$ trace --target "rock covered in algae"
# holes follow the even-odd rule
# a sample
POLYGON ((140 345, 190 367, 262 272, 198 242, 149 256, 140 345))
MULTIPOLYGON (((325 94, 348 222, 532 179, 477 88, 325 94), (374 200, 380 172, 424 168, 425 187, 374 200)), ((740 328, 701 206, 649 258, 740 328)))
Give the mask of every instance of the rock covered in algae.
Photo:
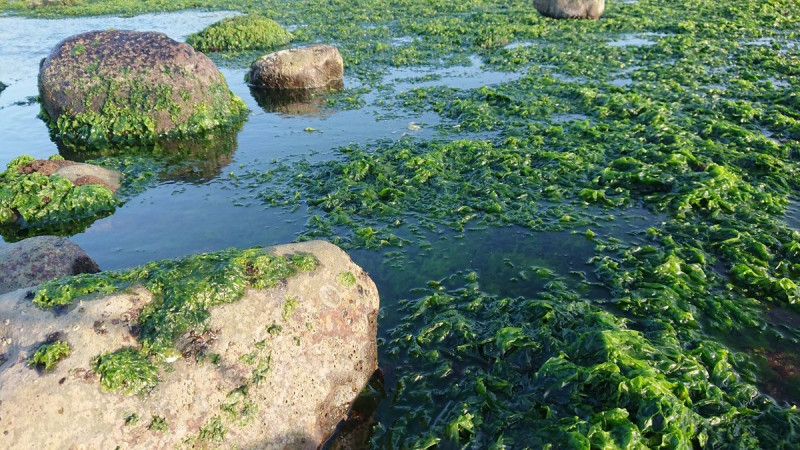
POLYGON ((45 281, 64 276, 98 272, 99 268, 95 261, 81 248, 76 244, 63 237, 51 236, 39 236, 26 239, 16 243, 0 247, 0 294, 37 285, 45 281))
POLYGON ((273 89, 307 89, 331 87, 338 88, 342 86, 343 68, 343 60, 340 53, 336 47, 329 45, 315 45, 307 47, 283 50, 262 56, 252 64, 251 69, 247 77, 249 84, 254 87, 273 89))
POLYGON ((605 7, 605 0, 533 0, 534 7, 543 15, 549 17, 559 19, 599 19, 603 14, 605 7))
POLYGON ((270 50, 290 42, 293 36, 278 23, 270 19, 257 15, 251 14, 226 18, 211 25, 200 32, 191 34, 187 38, 187 42, 199 51, 208 52, 231 50, 237 51, 248 50, 270 50))
POLYGON ((39 87, 43 109, 50 128, 61 138, 85 143, 96 148, 117 143, 150 142, 166 135, 182 136, 200 133, 242 120, 246 111, 243 101, 230 92, 223 76, 211 60, 188 45, 174 41, 162 33, 118 30, 88 32, 72 36, 59 43, 40 66, 39 87))
POLYGON ((329 243, 314 241, 265 249, 229 250, 174 260, 160 261, 123 272, 104 272, 45 283, 37 291, 32 304, 20 291, 0 296, 0 351, 6 361, 0 368, 0 448, 169 448, 180 446, 238 448, 316 448, 330 434, 377 367, 376 327, 379 302, 375 284, 343 251, 329 243), (72 350, 48 372, 37 370, 28 362, 55 335, 72 350), (36 307, 64 303, 71 305, 58 314, 36 307), (343 273, 353 275, 354 283, 342 283, 343 273), (73 297, 77 293, 95 292, 91 297, 73 297))
POLYGON ((32 235, 61 234, 58 229, 63 226, 69 228, 80 223, 89 223, 114 211, 119 202, 114 193, 119 186, 122 174, 97 166, 66 161, 56 154, 48 160, 37 160, 28 155, 22 155, 10 161, 5 172, 0 173, 0 230, 6 240, 21 240, 17 236, 27 237, 32 235))

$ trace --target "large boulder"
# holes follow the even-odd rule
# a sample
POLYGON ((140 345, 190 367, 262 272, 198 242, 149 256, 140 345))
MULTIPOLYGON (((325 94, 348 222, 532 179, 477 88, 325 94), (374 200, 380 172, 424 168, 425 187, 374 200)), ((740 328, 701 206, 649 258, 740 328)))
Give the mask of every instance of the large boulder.
POLYGON ((543 15, 549 17, 559 19, 598 19, 602 16, 605 6, 605 0, 533 0, 534 7, 543 15))
POLYGON ((0 296, 0 353, 5 361, 0 368, 0 448, 172 448, 179 446, 237 448, 316 448, 332 432, 377 367, 376 329, 379 300, 375 284, 343 251, 329 243, 316 241, 265 249, 231 250, 150 264, 124 272, 108 272, 45 283, 36 291, 33 303, 20 292, 0 296), (53 312, 36 307, 69 303, 53 312), (95 292, 92 297, 73 297, 78 292, 95 292))
POLYGON ((248 82, 252 87, 272 89, 306 89, 332 87, 341 87, 343 74, 343 60, 337 48, 330 45, 314 45, 309 47, 283 50, 265 55, 254 62, 247 77, 248 82))
POLYGON ((88 32, 70 37, 59 43, 41 64, 39 78, 41 100, 49 127, 63 139, 88 143, 90 147, 101 147, 105 145, 154 141, 166 135, 192 135, 241 120, 247 110, 242 100, 230 92, 223 76, 209 58, 186 44, 175 41, 161 33, 117 30, 88 32))
POLYGON ((95 273, 99 271, 98 265, 76 244, 63 237, 51 236, 39 236, 26 239, 22 241, 0 247, 0 294, 37 285, 45 281, 65 276, 86 273, 95 273))

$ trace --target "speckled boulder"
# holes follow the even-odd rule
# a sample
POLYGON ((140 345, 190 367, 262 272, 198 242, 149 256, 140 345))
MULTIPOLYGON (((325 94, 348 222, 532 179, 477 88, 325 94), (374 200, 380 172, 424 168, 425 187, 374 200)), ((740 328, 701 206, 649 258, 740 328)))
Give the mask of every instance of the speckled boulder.
POLYGON ((63 237, 49 236, 40 236, 27 239, 0 247, 0 294, 23 288, 34 286, 51 279, 64 276, 85 273, 95 273, 99 271, 97 264, 77 245, 63 237))
POLYGON ((165 135, 190 135, 240 120, 246 111, 243 101, 229 91, 225 79, 211 60, 188 45, 173 40, 161 33, 118 30, 88 32, 70 37, 59 43, 41 64, 39 78, 41 100, 50 128, 62 138, 83 141, 98 146, 120 142, 153 141, 165 135))
POLYGON ((534 7, 543 15, 549 17, 559 19, 598 19, 602 16, 605 6, 605 0, 533 0, 534 7))
MULTIPOLYGON (((315 449, 331 434, 376 369, 378 294, 373 281, 340 248, 326 242, 316 241, 274 247, 268 251, 274 256, 313 255, 317 265, 292 274, 268 289, 247 288, 239 299, 211 307, 201 333, 188 332, 179 338, 182 347, 158 366, 158 382, 151 389, 138 395, 105 389, 92 361, 99 355, 124 349, 136 349, 141 345, 138 317, 165 297, 156 296, 139 284, 110 295, 98 294, 77 299, 79 305, 58 314, 37 308, 20 290, 0 297, 0 448, 28 449, 105 448, 218 448, 315 449), (67 344, 72 351, 49 371, 38 370, 29 363, 36 350, 54 339, 67 344)), ((218 270, 203 279, 190 278, 193 283, 219 283, 218 270)), ((181 279, 169 278, 172 286, 180 286, 181 279)))
POLYGON ((248 83, 253 87, 273 89, 301 89, 322 88, 331 86, 341 87, 343 72, 343 60, 337 48, 330 45, 314 45, 309 47, 284 50, 264 55, 253 63, 247 78, 248 83))

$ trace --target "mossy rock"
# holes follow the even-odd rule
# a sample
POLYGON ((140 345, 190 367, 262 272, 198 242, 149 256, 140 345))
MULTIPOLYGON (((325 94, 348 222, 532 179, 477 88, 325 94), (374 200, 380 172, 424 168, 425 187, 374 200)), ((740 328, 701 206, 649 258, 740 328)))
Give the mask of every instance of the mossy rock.
POLYGON ((230 92, 223 76, 211 60, 184 43, 177 42, 161 33, 113 30, 89 32, 73 36, 59 43, 40 66, 39 85, 44 117, 53 133, 62 140, 80 142, 92 148, 152 142, 167 137, 195 136, 216 128, 241 122, 247 111, 243 101, 230 92))
POLYGON ((56 169, 69 163, 57 156, 50 159, 54 168, 50 171, 27 170, 41 162, 25 154, 11 161, 7 166, 7 170, 0 174, 0 230, 6 240, 15 241, 32 235, 53 234, 53 227, 72 226, 87 221, 89 223, 114 211, 119 202, 110 188, 102 184, 87 184, 77 185, 64 176, 55 173, 56 169))
POLYGON ((197 50, 205 52, 211 52, 233 50, 269 50, 286 44, 292 40, 293 36, 278 23, 258 15, 248 15, 227 18, 213 24, 200 32, 192 34, 187 38, 187 42, 197 50))

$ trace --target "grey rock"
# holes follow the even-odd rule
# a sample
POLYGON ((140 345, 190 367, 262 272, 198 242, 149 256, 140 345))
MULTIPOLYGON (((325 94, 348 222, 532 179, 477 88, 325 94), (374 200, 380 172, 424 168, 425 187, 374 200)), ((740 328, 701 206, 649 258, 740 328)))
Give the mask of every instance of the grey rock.
POLYGON ((136 286, 121 293, 80 300, 80 306, 59 314, 38 309, 20 291, 0 296, 0 352, 6 360, 0 367, 0 448, 36 449, 89 448, 167 448, 191 446, 233 448, 317 448, 334 429, 377 367, 376 331, 379 300, 374 282, 341 250, 332 244, 317 241, 273 247, 272 253, 285 255, 310 252, 320 262, 315 270, 294 275, 272 289, 249 289, 240 300, 211 308, 203 353, 218 355, 216 362, 183 356, 170 363, 170 370, 161 369, 155 390, 141 396, 102 391, 97 375, 92 371, 92 358, 102 353, 138 344, 135 336, 136 314, 154 299, 151 292, 136 286), (52 372, 41 373, 26 365, 27 358, 55 332, 73 348, 70 356, 60 361, 52 372), (147 428, 153 416, 165 418, 168 430, 163 432, 147 428), (202 435, 215 421, 226 433, 202 435), (259 382, 246 381, 265 363, 259 382), (287 315, 286 298, 296 299, 296 306, 287 315), (281 325, 277 334, 272 324, 281 325), (137 416, 137 422, 125 420, 137 416))
POLYGON ((534 7, 543 15, 549 17, 559 19, 599 19, 604 12, 605 4, 605 0, 533 0, 534 7))
POLYGON ((38 236, 0 247, 0 294, 37 285, 45 281, 64 276, 86 273, 95 273, 99 271, 97 264, 76 244, 63 237, 51 236, 38 236))
POLYGON ((273 89, 305 89, 331 87, 341 87, 343 72, 343 60, 337 48, 330 45, 314 45, 309 47, 284 50, 264 55, 253 63, 247 79, 251 86, 255 87, 273 89))

